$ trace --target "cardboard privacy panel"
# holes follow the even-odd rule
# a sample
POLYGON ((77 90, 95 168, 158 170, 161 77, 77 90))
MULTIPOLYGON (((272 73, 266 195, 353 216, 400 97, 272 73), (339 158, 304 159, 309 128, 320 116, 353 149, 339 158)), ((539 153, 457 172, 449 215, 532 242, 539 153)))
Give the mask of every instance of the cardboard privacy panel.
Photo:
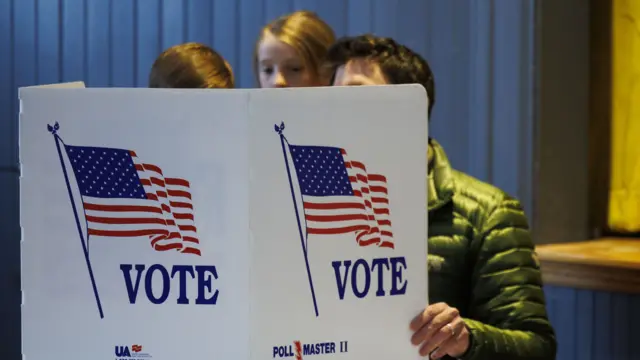
POLYGON ((409 320, 427 304, 426 238, 427 106, 425 91, 419 86, 257 90, 67 89, 37 87, 21 89, 20 129, 23 323, 23 355, 29 360, 57 358, 58 354, 66 359, 208 359, 329 358, 358 359, 421 358, 410 342, 409 320))

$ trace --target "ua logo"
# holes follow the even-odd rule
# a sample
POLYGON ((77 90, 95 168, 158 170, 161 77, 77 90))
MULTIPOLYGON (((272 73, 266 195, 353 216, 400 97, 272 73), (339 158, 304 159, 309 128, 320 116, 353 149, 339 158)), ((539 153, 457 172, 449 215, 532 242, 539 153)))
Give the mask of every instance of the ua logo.
POLYGON ((131 355, 130 351, 128 347, 129 346, 115 346, 115 356, 118 357, 130 357, 131 355))

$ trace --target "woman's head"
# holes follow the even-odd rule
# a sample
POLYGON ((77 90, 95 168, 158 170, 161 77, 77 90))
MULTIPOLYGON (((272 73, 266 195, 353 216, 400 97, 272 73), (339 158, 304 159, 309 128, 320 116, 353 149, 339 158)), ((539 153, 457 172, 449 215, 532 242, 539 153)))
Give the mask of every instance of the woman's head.
POLYGON ((174 46, 164 51, 154 62, 149 77, 149 88, 234 88, 234 78, 231 66, 213 49, 205 45, 191 42, 174 46))
POLYGON ((335 34, 331 28, 313 12, 305 11, 298 11, 278 18, 264 27, 261 32, 260 37, 255 49, 254 66, 260 87, 264 88, 283 87, 329 86, 330 74, 324 71, 322 64, 327 51, 335 40, 335 34))

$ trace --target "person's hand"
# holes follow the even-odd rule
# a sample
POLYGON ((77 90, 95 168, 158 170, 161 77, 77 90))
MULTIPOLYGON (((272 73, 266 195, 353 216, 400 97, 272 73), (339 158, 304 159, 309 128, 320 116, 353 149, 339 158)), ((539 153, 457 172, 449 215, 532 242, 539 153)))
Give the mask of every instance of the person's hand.
POLYGON ((457 309, 449 306, 445 303, 438 303, 427 306, 425 310, 416 316, 410 323, 410 328, 414 333, 411 338, 412 344, 416 346, 420 345, 419 352, 421 356, 425 356, 430 355, 430 359, 438 359, 446 355, 456 358, 463 355, 468 349, 470 344, 469 337, 469 332, 457 309))

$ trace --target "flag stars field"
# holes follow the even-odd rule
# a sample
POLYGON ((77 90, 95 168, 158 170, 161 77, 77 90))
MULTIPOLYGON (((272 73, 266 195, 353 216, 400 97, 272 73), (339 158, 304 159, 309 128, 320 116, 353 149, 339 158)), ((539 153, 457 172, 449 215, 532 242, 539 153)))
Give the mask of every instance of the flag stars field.
POLYGON ((87 235, 106 237, 150 237, 152 247, 158 251, 172 250, 192 254, 199 255, 197 232, 194 219, 189 182, 183 179, 165 177, 161 168, 155 165, 140 162, 135 152, 124 149, 73 146, 65 145, 82 198, 85 215, 88 224, 87 235))
POLYGON ((338 147, 289 145, 291 155, 301 191, 306 222, 306 233, 320 235, 343 234, 353 233, 358 244, 362 246, 375 245, 394 248, 388 206, 386 178, 381 175, 368 173, 363 163, 348 160, 345 150, 338 147))

